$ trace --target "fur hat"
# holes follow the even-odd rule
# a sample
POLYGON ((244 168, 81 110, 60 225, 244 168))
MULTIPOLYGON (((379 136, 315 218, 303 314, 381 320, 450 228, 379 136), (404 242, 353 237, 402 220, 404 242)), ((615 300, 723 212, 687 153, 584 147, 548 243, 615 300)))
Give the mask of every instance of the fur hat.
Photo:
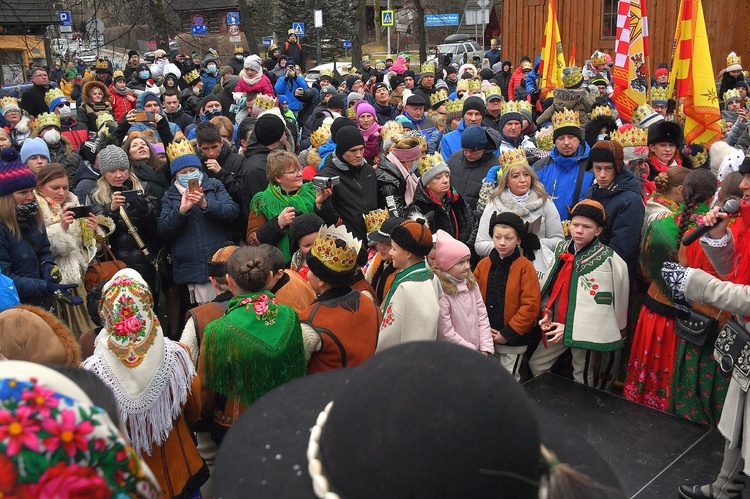
POLYGON ((595 143, 591 148, 586 168, 586 170, 593 169, 593 162, 604 162, 613 163, 618 174, 622 171, 624 155, 623 148, 619 143, 607 140, 603 140, 595 143))
POLYGON ((663 142, 675 144, 680 149, 684 143, 684 139, 682 127, 677 122, 664 121, 660 121, 649 126, 648 131, 648 145, 663 142))
POLYGON ((82 100, 85 102, 92 102, 91 92, 95 87, 101 90, 103 94, 102 102, 109 101, 110 99, 110 94, 107 86, 100 82, 96 80, 92 80, 84 84, 82 92, 82 100))
POLYGON ((522 241, 526 232, 526 225, 518 214, 511 212, 496 212, 492 214, 489 224, 489 235, 491 239, 494 235, 494 228, 498 225, 504 225, 513 228, 519 237, 522 241))
POLYGON ((441 271, 447 272, 461 260, 471 254, 469 248, 463 243, 455 239, 448 233, 441 229, 436 232, 436 262, 441 271))
POLYGON ((297 251, 300 238, 311 233, 317 233, 324 224, 325 223, 323 219, 314 213, 305 213, 295 217, 287 231, 290 244, 290 255, 297 251))
POLYGON ((606 130, 606 135, 610 134, 618 128, 615 120, 612 116, 600 115, 589 120, 585 127, 584 135, 587 143, 592 146, 598 141, 602 129, 606 130))
POLYGON ((583 216, 592 220, 601 227, 604 226, 606 218, 606 213, 602 204, 597 201, 590 199, 584 199, 578 203, 571 209, 569 209, 569 220, 576 216, 583 216))
POLYGON ((57 317, 43 309, 28 305, 18 305, 0 313, 0 354, 10 360, 22 360, 42 364, 52 364, 73 367, 78 367, 81 361, 80 348, 73 334, 57 317))
POLYGON ((423 257, 427 256, 432 249, 433 244, 431 231, 425 224, 423 220, 406 220, 391 230, 391 241, 397 244, 406 251, 418 256, 423 257))

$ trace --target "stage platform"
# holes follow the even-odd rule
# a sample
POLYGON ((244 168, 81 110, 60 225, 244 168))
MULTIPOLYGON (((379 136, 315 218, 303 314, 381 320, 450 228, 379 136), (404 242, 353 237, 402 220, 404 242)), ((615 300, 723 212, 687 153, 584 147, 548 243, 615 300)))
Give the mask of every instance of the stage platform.
MULTIPOLYGON (((646 407, 611 394, 587 387, 565 378, 548 373, 527 382, 523 385, 530 397, 550 413, 575 429, 606 461, 618 477, 628 497, 643 499, 677 498, 677 489, 681 483, 709 483, 715 478, 721 465, 724 440, 718 431, 646 407)), ((747 486, 743 497, 750 498, 750 491, 747 486)))

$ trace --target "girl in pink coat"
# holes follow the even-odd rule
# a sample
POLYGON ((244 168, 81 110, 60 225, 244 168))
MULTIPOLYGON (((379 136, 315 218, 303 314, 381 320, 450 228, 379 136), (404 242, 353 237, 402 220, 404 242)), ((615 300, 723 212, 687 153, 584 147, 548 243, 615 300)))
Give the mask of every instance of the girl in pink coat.
POLYGON ((244 68, 240 73, 240 79, 234 91, 239 92, 252 93, 252 92, 264 94, 272 97, 276 97, 271 81, 262 71, 261 60, 259 56, 255 55, 250 55, 244 59, 244 68))

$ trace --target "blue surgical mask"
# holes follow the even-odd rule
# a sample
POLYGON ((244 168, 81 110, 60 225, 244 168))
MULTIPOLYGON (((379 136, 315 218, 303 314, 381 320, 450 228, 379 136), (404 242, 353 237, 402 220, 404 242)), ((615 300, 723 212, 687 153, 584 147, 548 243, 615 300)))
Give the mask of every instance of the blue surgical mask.
POLYGON ((141 71, 139 74, 140 79, 145 80, 149 79, 150 76, 150 72, 148 71, 141 71))
POLYGON ((178 181, 182 186, 186 188, 188 187, 188 183, 190 179, 201 179, 202 175, 200 170, 197 169, 191 173, 182 174, 178 174, 177 177, 178 181))
POLYGON ((206 118, 206 120, 209 120, 215 117, 221 116, 222 114, 222 109, 218 108, 220 109, 214 109, 206 111, 205 112, 204 114, 206 118))
POLYGON ((240 55, 236 55, 238 56, 235 56, 237 60, 243 61, 244 60, 244 56, 240 55))
POLYGON ((216 73, 217 71, 217 66, 213 64, 211 64, 207 66, 207 69, 209 73, 216 73))

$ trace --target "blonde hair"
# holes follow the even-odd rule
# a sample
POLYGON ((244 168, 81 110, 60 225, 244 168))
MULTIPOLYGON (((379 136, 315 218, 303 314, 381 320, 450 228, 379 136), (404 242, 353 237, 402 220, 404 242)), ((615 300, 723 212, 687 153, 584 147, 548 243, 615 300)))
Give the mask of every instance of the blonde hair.
POLYGON ((543 185, 539 180, 535 171, 528 165, 516 165, 509 168, 504 168, 502 175, 498 181, 498 186, 491 194, 489 200, 492 201, 502 193, 508 186, 508 179, 512 172, 517 169, 521 169, 527 173, 528 173, 531 179, 530 190, 534 191, 545 203, 550 197, 543 185))
MULTIPOLYGON (((4 224, 14 236, 20 239, 21 237, 21 233, 16 214, 16 203, 12 192, 0 197, 0 223, 4 224)), ((43 218, 38 210, 37 215, 37 225, 40 232, 44 226, 43 218)))
MULTIPOLYGON (((111 203, 113 192, 109 183, 106 179, 104 173, 97 181, 97 186, 91 196, 92 200, 98 204, 105 205, 111 203)), ((132 170, 129 173, 129 179, 132 183, 132 190, 143 190, 143 186, 132 170)))

